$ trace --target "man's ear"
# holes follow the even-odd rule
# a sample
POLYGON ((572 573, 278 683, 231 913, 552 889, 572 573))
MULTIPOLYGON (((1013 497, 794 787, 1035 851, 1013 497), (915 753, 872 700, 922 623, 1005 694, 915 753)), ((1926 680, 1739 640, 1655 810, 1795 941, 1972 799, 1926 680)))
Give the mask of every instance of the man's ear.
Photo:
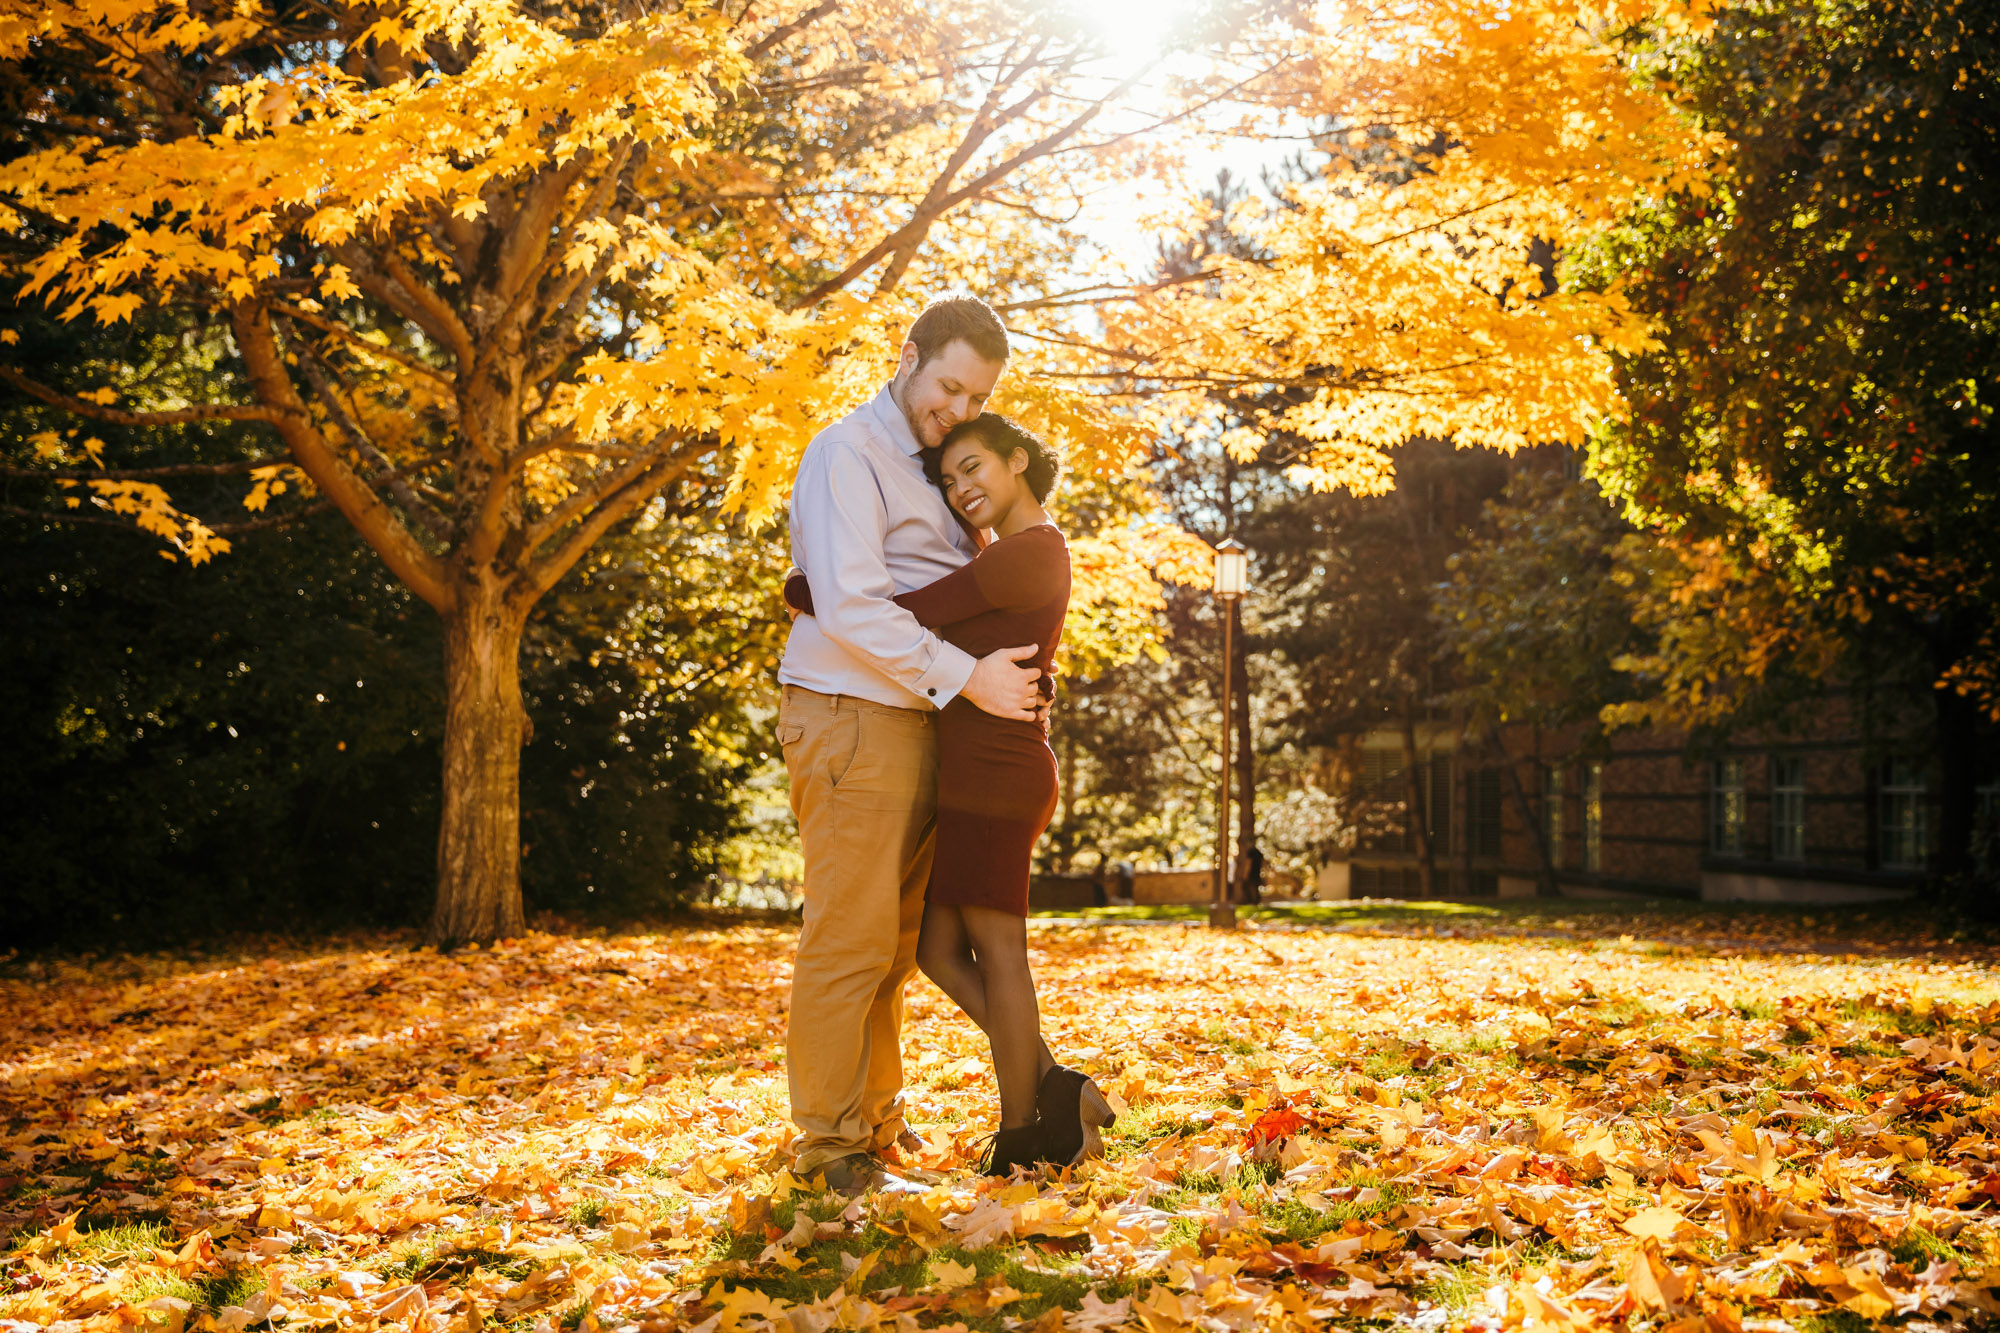
POLYGON ((919 351, 915 343, 907 340, 902 346, 897 367, 894 378, 900 380, 911 372, 916 365, 919 355, 919 351))

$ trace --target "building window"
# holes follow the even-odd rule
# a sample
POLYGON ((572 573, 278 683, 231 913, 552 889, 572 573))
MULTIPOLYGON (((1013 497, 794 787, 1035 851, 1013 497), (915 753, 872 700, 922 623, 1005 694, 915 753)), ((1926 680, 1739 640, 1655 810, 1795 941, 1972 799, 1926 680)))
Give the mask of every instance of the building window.
POLYGON ((1602 785, 1603 763, 1592 762, 1584 768, 1583 797, 1584 867, 1587 872, 1596 873, 1602 870, 1601 844, 1602 840, 1602 785))
POLYGON ((1802 757, 1776 758, 1772 761, 1772 858, 1781 861, 1803 861, 1805 857, 1805 763, 1802 757))
POLYGON ((1544 826, 1551 866, 1558 868, 1564 865, 1563 832, 1563 804, 1564 788, 1562 770, 1557 767, 1549 767, 1545 772, 1544 799, 1544 826))
POLYGON ((1710 850, 1717 855, 1740 856, 1743 852, 1746 805, 1743 775, 1743 761, 1739 758, 1715 760, 1712 771, 1711 832, 1710 850))
POLYGON ((1929 855, 1926 785, 1920 763, 1914 759, 1896 758, 1884 763, 1878 792, 1881 863, 1885 868, 1918 869, 1923 867, 1929 855))

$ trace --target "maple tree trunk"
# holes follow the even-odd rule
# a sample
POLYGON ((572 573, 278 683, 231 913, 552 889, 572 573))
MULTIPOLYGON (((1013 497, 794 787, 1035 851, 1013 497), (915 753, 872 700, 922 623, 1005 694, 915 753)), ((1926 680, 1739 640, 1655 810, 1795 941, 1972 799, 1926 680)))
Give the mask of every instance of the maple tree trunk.
POLYGON ((447 690, 443 775, 443 808, 437 854, 438 892, 428 942, 442 950, 470 943, 486 944, 525 932, 520 880, 519 799, 520 756, 528 728, 520 690, 519 653, 525 617, 496 592, 468 587, 460 606, 444 617, 447 690))

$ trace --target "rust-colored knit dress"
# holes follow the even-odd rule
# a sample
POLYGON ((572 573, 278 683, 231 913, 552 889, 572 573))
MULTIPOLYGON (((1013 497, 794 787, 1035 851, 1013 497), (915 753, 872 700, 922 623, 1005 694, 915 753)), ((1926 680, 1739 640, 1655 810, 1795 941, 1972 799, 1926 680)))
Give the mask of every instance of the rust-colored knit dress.
MULTIPOLYGON (((1057 801, 1057 762, 1038 724, 995 717, 957 696, 938 715, 939 770, 935 853, 927 902, 992 908, 1027 915, 1031 850, 1054 814, 1057 801)), ((1065 539, 1054 526, 1042 524, 994 541, 958 571, 893 599, 944 639, 977 658, 1007 647, 1038 644, 1037 655, 1025 662, 1048 674, 1063 626, 1071 585, 1070 559, 1065 539)), ((800 577, 787 586, 787 599, 808 612, 810 594, 800 577)))

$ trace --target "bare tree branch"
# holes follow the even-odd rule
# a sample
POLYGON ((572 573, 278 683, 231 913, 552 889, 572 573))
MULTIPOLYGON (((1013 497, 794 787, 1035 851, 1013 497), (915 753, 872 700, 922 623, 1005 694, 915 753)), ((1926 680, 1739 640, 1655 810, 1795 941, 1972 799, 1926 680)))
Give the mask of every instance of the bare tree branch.
POLYGON ((676 455, 663 456, 650 468, 628 482, 622 490, 606 498, 594 512, 587 516, 551 555, 530 565, 526 572, 527 586, 523 592, 532 599, 545 594, 605 533, 673 481, 688 472, 701 458, 718 446, 712 441, 676 455))
POLYGON ((839 9, 838 0, 824 0, 792 21, 774 30, 745 50, 745 55, 752 60, 759 58, 768 51, 823 17, 839 9))
POLYGON ((1203 270, 1198 272, 1137 285, 1100 284, 1051 294, 1043 297, 998 305, 993 308, 1001 314, 1074 305, 1092 305, 1147 295, 1179 285, 1207 280, 1220 275, 1213 270, 1203 270))
POLYGON ((392 250, 385 250, 378 253, 383 272, 404 290, 445 332, 446 340, 453 349, 461 367, 469 368, 477 364, 477 354, 473 337, 450 304, 416 276, 392 250))
POLYGON ((450 526, 446 520, 415 494, 394 463, 372 441, 340 400, 314 350, 300 342, 298 361, 302 373, 332 420, 359 453, 379 469, 373 483, 386 484, 393 498, 437 540, 448 546, 450 542, 450 526))
MULTIPOLYGON (((982 172, 966 184, 941 195, 927 194, 926 201, 903 226, 886 236, 834 277, 822 282, 792 304, 794 309, 809 306, 840 290, 877 263, 906 246, 920 245, 932 225, 945 213, 962 202, 977 195, 1027 164, 1057 151, 1142 77, 1143 69, 1124 80, 1059 129, 982 172)), ((1021 114, 1027 108, 1017 102, 1013 115, 1021 114)))
POLYGON ((540 519, 526 527, 521 534, 520 547, 525 559, 531 559, 535 551, 595 505, 609 498, 668 455, 672 437, 662 437, 653 444, 633 452, 625 462, 579 487, 540 519))
POLYGON ((51 469, 0 467, 0 476, 11 479, 88 480, 153 480, 180 477, 222 475, 252 471, 259 467, 291 463, 288 455, 207 464, 178 464, 136 469, 64 468, 51 469))
MULTIPOLYGON (((28 519, 77 525, 106 527, 142 535, 146 532, 130 520, 67 510, 44 510, 0 502, 0 513, 28 519)), ((327 511, 333 507, 331 500, 321 499, 310 504, 284 513, 231 523, 203 524, 210 532, 220 536, 232 536, 254 531, 280 528, 327 511)))
POLYGON ((341 323, 313 313, 289 302, 275 301, 272 307, 292 319, 360 350, 366 354, 382 357, 423 375, 443 386, 452 387, 455 382, 449 374, 409 354, 362 337, 341 323))
POLYGON ((278 425, 282 415, 280 411, 264 405, 205 405, 169 411, 133 412, 118 409, 63 393, 30 379, 11 367, 0 366, 0 379, 34 398, 77 415, 109 424, 136 427, 175 425, 207 420, 261 421, 278 425))
POLYGON ((335 451, 313 422, 287 371, 268 309, 242 302, 231 309, 232 328, 240 355, 260 397, 283 408, 276 425, 298 464, 382 558, 396 576, 441 614, 450 610, 457 600, 456 587, 446 564, 426 548, 362 477, 335 451))

